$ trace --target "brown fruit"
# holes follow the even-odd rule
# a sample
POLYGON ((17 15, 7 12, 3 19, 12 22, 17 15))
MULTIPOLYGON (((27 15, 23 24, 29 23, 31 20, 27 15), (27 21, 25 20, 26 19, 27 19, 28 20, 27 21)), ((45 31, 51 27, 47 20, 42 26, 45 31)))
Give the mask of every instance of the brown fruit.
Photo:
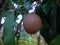
POLYGON ((38 32, 39 28, 40 30, 41 24, 41 20, 39 16, 33 12, 32 13, 28 13, 25 17, 23 21, 23 25, 26 32, 30 34, 36 34, 34 33, 38 32))

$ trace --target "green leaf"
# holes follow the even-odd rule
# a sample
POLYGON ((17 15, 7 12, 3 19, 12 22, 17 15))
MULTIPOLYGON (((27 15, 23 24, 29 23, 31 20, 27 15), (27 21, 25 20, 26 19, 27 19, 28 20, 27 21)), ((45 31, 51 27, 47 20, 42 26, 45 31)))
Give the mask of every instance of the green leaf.
POLYGON ((6 15, 6 12, 0 12, 0 19, 6 15))
POLYGON ((45 4, 41 4, 42 11, 46 14, 44 15, 47 15, 51 7, 51 2, 49 1, 45 4))
POLYGON ((24 4, 24 8, 25 6, 26 10, 28 10, 32 7, 30 7, 30 3, 29 2, 25 2, 24 4))
POLYGON ((18 4, 24 5, 22 4, 24 4, 22 0, 11 0, 13 1, 18 4))
POLYGON ((4 28, 3 35, 3 39, 4 45, 15 45, 15 40, 13 31, 14 29, 13 28, 14 16, 14 12, 9 12, 11 13, 7 12, 6 20, 4 24, 4 28))
POLYGON ((57 5, 53 4, 55 5, 52 5, 52 9, 49 17, 51 22, 51 30, 49 31, 50 33, 50 38, 52 39, 57 35, 57 31, 56 26, 57 26, 56 22, 57 12, 57 5))
POLYGON ((48 42, 51 40, 49 38, 51 37, 49 35, 50 23, 48 19, 50 19, 46 16, 48 15, 45 15, 40 6, 36 8, 36 13, 41 17, 42 25, 40 31, 41 35, 43 36, 47 43, 48 42))
POLYGON ((26 11, 27 10, 23 7, 19 10, 19 14, 20 13, 23 15, 26 11))
POLYGON ((51 0, 43 0, 42 4, 44 4, 49 1, 51 0))
POLYGON ((27 0, 21 0, 25 3, 27 0))
POLYGON ((57 37, 55 38, 51 41, 49 45, 60 45, 60 35, 57 35, 59 36, 55 36, 57 37))

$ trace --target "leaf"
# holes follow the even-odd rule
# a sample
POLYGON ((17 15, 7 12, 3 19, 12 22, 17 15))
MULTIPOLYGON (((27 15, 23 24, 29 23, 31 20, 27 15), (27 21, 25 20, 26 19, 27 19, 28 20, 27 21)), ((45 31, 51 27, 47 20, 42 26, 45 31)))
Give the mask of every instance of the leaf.
POLYGON ((58 35, 51 41, 49 45, 60 45, 60 34, 58 35))
POLYGON ((13 1, 18 4, 24 5, 22 4, 24 4, 22 0, 11 0, 13 1))
POLYGON ((57 26, 56 22, 57 12, 57 5, 53 4, 55 5, 52 5, 52 9, 49 17, 51 22, 51 30, 49 31, 50 33, 50 38, 53 39, 57 34, 57 30, 56 26, 57 26))
POLYGON ((40 16, 42 23, 44 26, 49 28, 49 22, 50 24, 48 16, 46 15, 45 14, 42 10, 40 6, 36 8, 36 13, 40 16))
POLYGON ((19 11, 23 16, 24 14, 26 11, 26 10, 23 6, 19 11))
POLYGON ((7 12, 6 20, 4 24, 4 28, 3 35, 3 39, 4 45, 15 45, 15 40, 13 31, 13 27, 14 17, 14 12, 10 12, 10 13, 7 12))
POLYGON ((40 30, 41 35, 43 36, 47 43, 48 42, 49 43, 50 42, 50 38, 49 31, 51 23, 50 22, 49 18, 43 11, 41 7, 41 4, 40 6, 36 8, 36 13, 41 17, 42 25, 41 29, 40 30))
POLYGON ((51 0, 43 0, 42 4, 44 4, 49 1, 51 0))
POLYGON ((6 12, 0 12, 0 19, 6 15, 6 12))
POLYGON ((25 3, 27 0, 21 0, 25 3))
POLYGON ((47 15, 51 7, 51 2, 49 1, 45 4, 41 4, 42 11, 46 14, 44 15, 47 15))
POLYGON ((24 4, 24 8, 25 6, 26 10, 28 10, 32 7, 30 7, 30 3, 29 2, 25 2, 24 4))

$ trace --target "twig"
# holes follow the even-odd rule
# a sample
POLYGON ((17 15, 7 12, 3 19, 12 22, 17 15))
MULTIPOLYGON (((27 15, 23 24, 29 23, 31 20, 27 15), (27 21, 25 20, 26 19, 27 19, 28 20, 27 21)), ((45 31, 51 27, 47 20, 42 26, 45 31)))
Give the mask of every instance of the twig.
POLYGON ((40 45, 40 30, 39 32, 38 43, 38 45, 40 45))

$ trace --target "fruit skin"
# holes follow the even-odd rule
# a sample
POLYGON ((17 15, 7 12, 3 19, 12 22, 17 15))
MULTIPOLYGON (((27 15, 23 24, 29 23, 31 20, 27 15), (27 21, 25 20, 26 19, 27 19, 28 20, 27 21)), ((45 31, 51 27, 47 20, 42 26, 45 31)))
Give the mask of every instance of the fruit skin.
POLYGON ((34 34, 37 33, 41 26, 41 21, 40 17, 36 14, 34 13, 36 12, 31 12, 33 13, 28 13, 24 18, 23 22, 23 26, 26 32, 30 34, 34 34))

